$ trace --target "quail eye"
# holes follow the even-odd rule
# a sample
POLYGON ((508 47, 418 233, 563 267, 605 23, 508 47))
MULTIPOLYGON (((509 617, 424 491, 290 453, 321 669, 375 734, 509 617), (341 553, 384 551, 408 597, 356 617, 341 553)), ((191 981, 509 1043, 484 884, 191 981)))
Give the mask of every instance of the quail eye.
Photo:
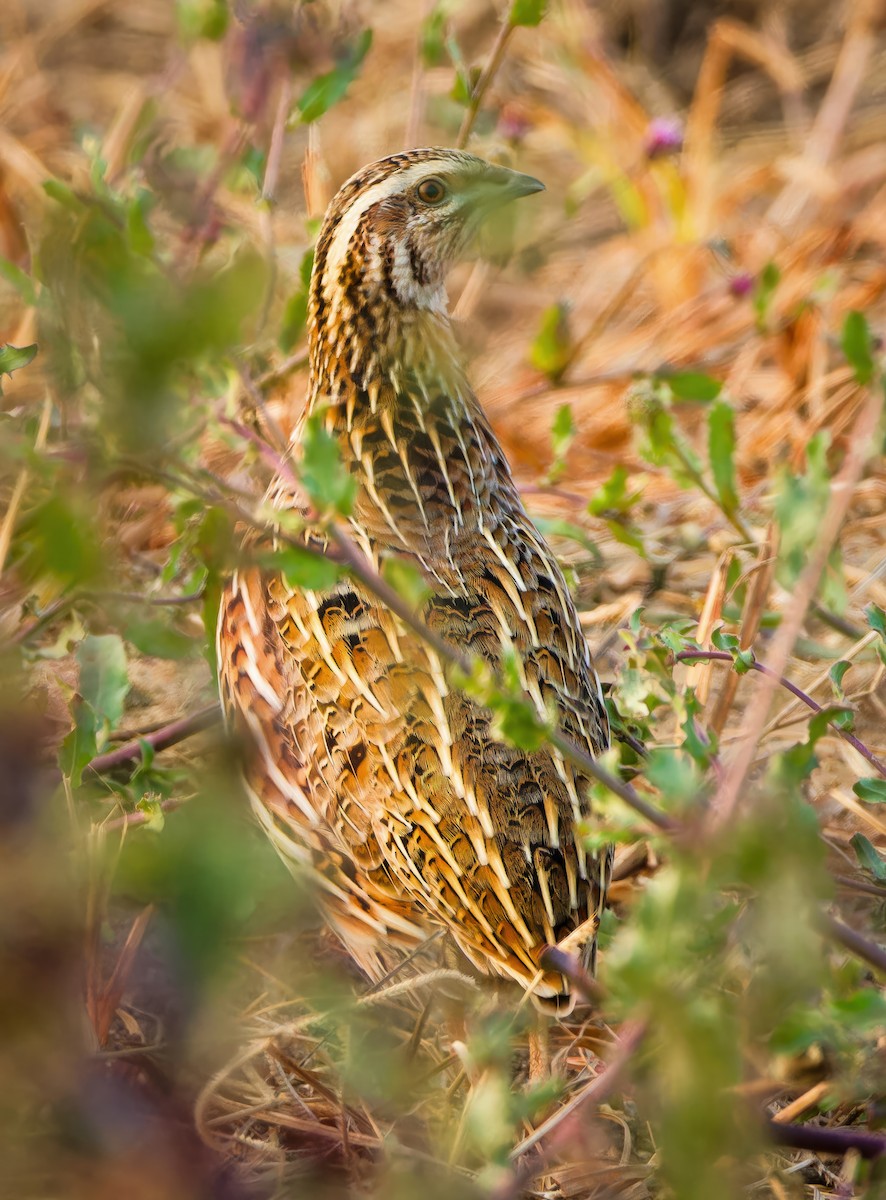
POLYGON ((447 189, 443 181, 436 177, 429 177, 421 182, 417 189, 417 193, 420 200, 429 205, 436 205, 442 202, 445 198, 447 194, 447 189))

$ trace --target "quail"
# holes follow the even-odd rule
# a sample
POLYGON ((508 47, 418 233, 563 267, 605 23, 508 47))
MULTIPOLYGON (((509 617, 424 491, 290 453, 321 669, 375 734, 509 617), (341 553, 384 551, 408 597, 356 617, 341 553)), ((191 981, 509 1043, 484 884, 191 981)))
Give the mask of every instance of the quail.
MULTIPOLYGON (((590 970, 610 873, 612 848, 586 850, 577 829, 590 818, 590 780, 551 746, 529 751, 505 742, 489 709, 454 685, 434 648, 405 625, 359 581, 345 574, 323 592, 293 587, 275 570, 249 564, 233 573, 222 598, 218 630, 219 685, 227 720, 245 745, 245 781, 254 811, 283 857, 313 873, 328 920, 363 969, 378 976, 392 947, 416 945, 441 925, 479 971, 516 980, 541 1008, 564 1014, 576 1002, 569 979, 540 963, 544 947, 566 941, 590 970)), ((368 165, 344 184, 328 208, 316 248, 309 293, 309 387, 304 411, 292 438, 291 461, 271 485, 271 503, 305 517, 304 539, 321 546, 324 538, 297 484, 304 429, 313 415, 332 436, 357 490, 344 530, 377 570, 389 555, 411 562, 425 584, 421 619, 438 637, 498 670, 505 658, 516 666, 522 691, 543 717, 554 711, 564 733, 595 756, 608 747, 609 731, 601 691, 572 597, 554 556, 525 510, 505 456, 466 378, 448 311, 445 282, 448 269, 467 254, 481 227, 511 201, 544 189, 537 180, 457 150, 429 148, 395 154, 368 165)))

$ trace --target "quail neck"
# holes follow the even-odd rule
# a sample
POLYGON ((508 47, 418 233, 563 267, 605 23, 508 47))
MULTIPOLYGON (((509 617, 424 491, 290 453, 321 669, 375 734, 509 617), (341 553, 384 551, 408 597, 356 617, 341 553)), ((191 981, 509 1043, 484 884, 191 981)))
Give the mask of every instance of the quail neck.
POLYGON ((316 248, 310 291, 310 358, 315 398, 335 401, 342 387, 365 388, 388 381, 397 392, 409 386, 430 387, 441 381, 461 385, 463 378, 456 344, 450 327, 445 281, 449 268, 466 254, 483 223, 502 205, 544 187, 537 180, 455 150, 425 149, 392 156, 356 174, 340 189, 327 214, 316 248))

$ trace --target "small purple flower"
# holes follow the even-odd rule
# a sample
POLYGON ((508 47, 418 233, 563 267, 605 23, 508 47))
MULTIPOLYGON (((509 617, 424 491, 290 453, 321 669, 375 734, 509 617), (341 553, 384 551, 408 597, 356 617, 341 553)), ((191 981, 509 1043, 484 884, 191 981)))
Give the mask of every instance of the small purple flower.
POLYGON ((523 111, 513 104, 505 104, 500 113, 497 125, 497 131, 499 136, 507 140, 517 142, 521 141, 531 129, 531 123, 523 111))
POLYGON ((737 273, 730 278, 729 283, 729 291, 732 296, 736 298, 743 298, 750 294, 755 285, 755 281, 754 276, 749 272, 743 271, 737 273))
POLYGON ((654 159, 679 152, 683 146, 683 127, 678 118, 671 116, 653 118, 648 125, 645 136, 645 151, 648 159, 654 159))

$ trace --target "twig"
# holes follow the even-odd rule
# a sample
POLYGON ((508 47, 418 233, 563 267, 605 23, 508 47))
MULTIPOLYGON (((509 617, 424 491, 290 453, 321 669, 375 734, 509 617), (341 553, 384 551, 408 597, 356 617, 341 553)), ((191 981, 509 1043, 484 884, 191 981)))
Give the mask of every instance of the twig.
POLYGON ((472 92, 455 144, 456 148, 463 149, 467 143, 484 97, 501 64, 509 39, 515 28, 506 15, 501 24, 490 54, 489 59, 472 92))
POLYGON ((886 974, 886 948, 868 939, 827 912, 821 912, 820 917, 820 925, 825 934, 832 940, 841 945, 852 954, 867 962, 879 972, 886 974))
MULTIPOLYGON (((816 714, 825 710, 815 700, 784 676, 778 675, 770 668, 756 661, 752 661, 749 668, 776 681, 816 714)), ((842 729, 832 721, 828 721, 829 725, 837 734, 851 745, 886 779, 886 764, 880 759, 862 742, 854 735, 842 729)), ((728 651, 688 650, 679 652, 674 656, 676 661, 691 661, 704 660, 708 661, 733 662, 733 656, 728 651)))
POLYGON ((851 1149, 857 1150, 865 1159, 876 1159, 886 1154, 886 1138, 875 1134, 850 1127, 833 1128, 809 1124, 799 1125, 783 1125, 770 1120, 765 1124, 769 1135, 776 1144, 804 1150, 811 1150, 821 1154, 841 1156, 851 1149))
POLYGON ((883 406, 882 382, 877 378, 870 386, 864 406, 851 437, 843 466, 832 482, 830 500, 811 556, 795 587, 792 602, 772 642, 771 655, 772 668, 763 673, 762 684, 746 712, 740 731, 740 746, 716 794, 713 807, 713 821, 721 825, 728 822, 739 802, 744 782, 755 756, 757 745, 765 727, 775 692, 804 621, 832 546, 847 513, 855 488, 861 477, 883 406))
POLYGON ((835 882, 841 886, 857 892, 882 898, 886 898, 886 887, 881 886, 848 876, 839 874, 833 876, 835 882))
POLYGON ((168 724, 142 738, 130 741, 110 752, 94 757, 87 765, 86 769, 98 774, 108 772, 125 765, 140 760, 142 756, 142 747, 145 742, 155 750, 163 750, 215 725, 221 718, 221 711, 217 703, 202 709, 193 714, 168 724))

